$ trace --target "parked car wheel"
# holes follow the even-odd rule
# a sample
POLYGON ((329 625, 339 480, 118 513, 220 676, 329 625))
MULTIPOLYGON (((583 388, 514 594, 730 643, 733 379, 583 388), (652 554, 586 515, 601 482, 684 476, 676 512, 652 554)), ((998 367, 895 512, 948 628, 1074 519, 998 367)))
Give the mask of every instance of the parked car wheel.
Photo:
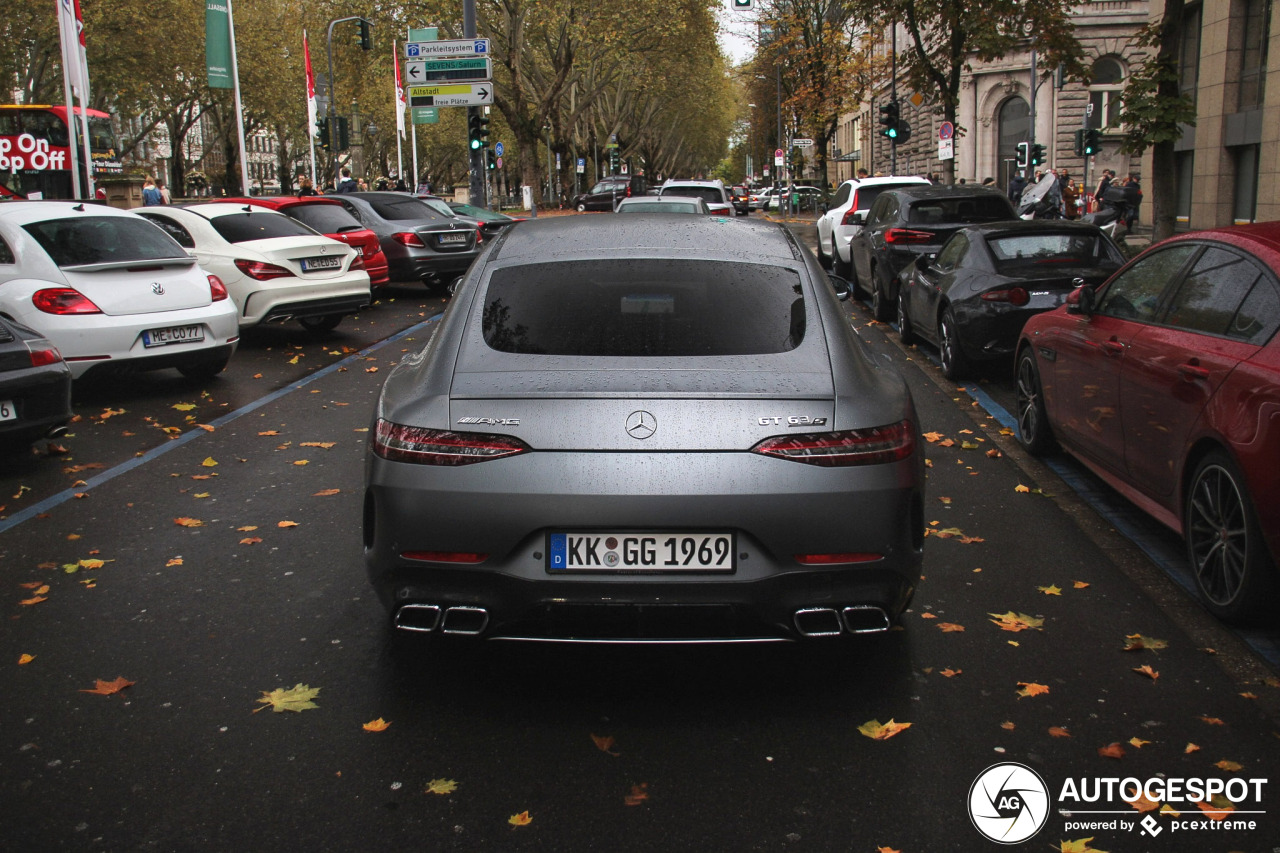
POLYGON ((908 345, 915 343, 916 337, 907 313, 905 295, 900 289, 897 301, 897 319, 899 338, 903 344, 908 345))
POLYGON ((338 327, 342 320, 344 315, 338 314, 325 315, 299 318, 299 322, 306 331, 315 333, 332 331, 338 327))
POLYGON ((229 361, 228 356, 185 365, 177 368, 181 375, 189 379, 197 381, 205 381, 212 380, 225 369, 229 361))
POLYGON ((585 203, 577 203, 576 210, 579 212, 586 212, 587 209, 585 203))
POLYGON ((1033 351, 1028 347, 1020 353, 1017 364, 1015 388, 1018 438, 1023 447, 1033 455, 1043 455, 1053 450, 1056 444, 1051 431, 1043 398, 1041 382, 1033 351))
POLYGON ((1276 575, 1263 540, 1260 525, 1241 473, 1229 456, 1221 450, 1214 450, 1198 464, 1185 496, 1184 531, 1188 555, 1201 596, 1209 610, 1223 620, 1234 622, 1249 621, 1262 615, 1274 598, 1276 575))
POLYGON ((966 374, 970 366, 961 348, 956 327, 956 321, 952 312, 949 308, 944 311, 939 323, 938 332, 939 352, 943 373, 948 379, 955 380, 960 378, 966 374))

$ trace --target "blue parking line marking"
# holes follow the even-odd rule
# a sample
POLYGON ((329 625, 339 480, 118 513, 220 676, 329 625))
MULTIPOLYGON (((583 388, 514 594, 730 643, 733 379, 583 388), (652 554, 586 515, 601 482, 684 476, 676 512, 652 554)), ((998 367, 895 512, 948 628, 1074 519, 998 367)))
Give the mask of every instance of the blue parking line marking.
MULTIPOLYGON (((68 489, 51 496, 0 521, 1 534, 72 499, 78 494, 99 486, 209 433, 197 428, 125 462, 89 478, 84 485, 68 489)), ((442 316, 438 314, 330 365, 294 383, 290 384, 210 422, 215 429, 233 421, 340 369, 358 361, 379 348, 398 341, 426 327, 442 316)))

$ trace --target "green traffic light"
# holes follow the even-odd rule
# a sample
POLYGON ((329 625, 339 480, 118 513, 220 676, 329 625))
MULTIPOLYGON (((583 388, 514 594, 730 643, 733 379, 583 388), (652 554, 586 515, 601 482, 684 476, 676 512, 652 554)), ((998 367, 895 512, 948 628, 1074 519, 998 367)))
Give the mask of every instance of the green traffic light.
POLYGON ((896 139, 898 135, 898 130, 894 127, 890 127, 886 132, 887 137, 891 139, 896 139))

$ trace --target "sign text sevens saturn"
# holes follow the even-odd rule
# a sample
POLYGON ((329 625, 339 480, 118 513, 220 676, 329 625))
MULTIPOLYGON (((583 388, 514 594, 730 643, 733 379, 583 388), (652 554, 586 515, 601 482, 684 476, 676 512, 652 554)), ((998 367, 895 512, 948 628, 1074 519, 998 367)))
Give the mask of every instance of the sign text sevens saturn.
POLYGON ((628 434, 638 440, 643 440, 652 436, 656 431, 657 427, 656 418, 647 411, 640 410, 632 413, 627 418, 625 427, 628 434))

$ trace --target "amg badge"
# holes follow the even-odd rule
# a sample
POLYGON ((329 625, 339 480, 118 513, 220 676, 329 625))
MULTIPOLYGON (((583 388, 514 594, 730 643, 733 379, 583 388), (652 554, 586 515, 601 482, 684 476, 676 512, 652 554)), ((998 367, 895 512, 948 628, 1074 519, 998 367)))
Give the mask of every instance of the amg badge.
POLYGON ((479 424, 497 426, 518 426, 520 423, 519 419, 513 418, 464 417, 458 419, 457 424, 479 424))

